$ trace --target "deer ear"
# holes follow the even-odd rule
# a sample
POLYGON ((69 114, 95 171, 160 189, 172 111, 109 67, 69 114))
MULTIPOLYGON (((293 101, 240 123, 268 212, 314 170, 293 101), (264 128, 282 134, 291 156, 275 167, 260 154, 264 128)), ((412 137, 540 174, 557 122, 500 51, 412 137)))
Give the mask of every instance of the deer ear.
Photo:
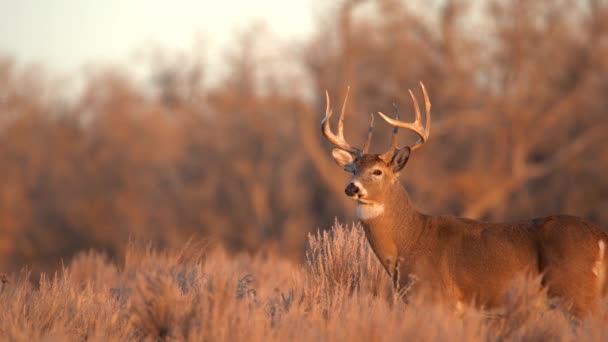
POLYGON ((334 148, 332 151, 332 155, 335 161, 338 165, 346 170, 349 167, 354 163, 355 159, 355 158, 352 154, 348 152, 338 148, 334 148))
POLYGON ((409 158, 411 150, 409 146, 397 150, 392 159, 391 164, 393 168, 393 172, 396 173, 403 169, 409 158))

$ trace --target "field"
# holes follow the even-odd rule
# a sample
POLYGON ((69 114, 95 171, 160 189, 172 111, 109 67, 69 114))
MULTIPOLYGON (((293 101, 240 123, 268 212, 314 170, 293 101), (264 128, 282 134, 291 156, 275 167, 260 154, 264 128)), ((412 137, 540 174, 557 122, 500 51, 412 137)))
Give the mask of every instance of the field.
POLYGON ((407 290, 396 292, 371 251, 360 226, 348 228, 337 223, 330 231, 309 236, 306 263, 298 265, 269 253, 230 255, 221 247, 192 242, 180 250, 158 250, 131 242, 124 259, 114 263, 102 254, 94 252, 82 253, 55 275, 44 275, 34 287, 28 280, 27 271, 4 277, 0 299, 0 337, 4 340, 22 341, 43 340, 76 340, 99 341, 115 340, 268 341, 311 341, 382 341, 425 340, 445 341, 502 340, 572 340, 599 341, 608 339, 608 305, 604 302, 600 313, 583 321, 574 321, 558 309, 548 308, 541 288, 533 281, 516 281, 507 296, 504 312, 489 316, 470 307, 458 312, 443 304, 426 302, 422 297, 408 296, 407 290))
MULTIPOLYGON (((330 126, 336 127, 346 93, 350 89, 344 129, 347 140, 357 147, 363 145, 372 112, 395 115, 394 103, 406 121, 415 120, 409 89, 421 100, 420 82, 424 83, 432 104, 432 127, 428 143, 414 152, 399 178, 417 211, 430 215, 450 215, 492 222, 511 222, 563 213, 579 217, 608 230, 608 0, 490 0, 470 1, 343 0, 310 2, 316 13, 310 34, 288 39, 264 23, 246 22, 223 47, 194 34, 191 47, 174 48, 145 43, 128 62, 95 60, 74 75, 63 75, 42 60, 33 62, 0 45, 0 341, 77 341, 186 340, 199 341, 482 340, 561 340, 608 341, 608 298, 597 314, 582 321, 572 319, 546 297, 538 279, 515 279, 506 297, 504 311, 492 312, 431 301, 406 289, 395 290, 358 226, 338 223, 356 221, 355 203, 344 194, 351 177, 332 161, 332 147, 319 130, 326 108, 326 90, 335 112, 330 126)), ((388 150, 392 127, 377 116, 370 153, 382 153, 388 150)), ((412 146, 419 136, 401 128, 398 147, 412 146)), ((147 13, 144 5, 128 25, 137 29, 147 13)), ((83 17, 74 1, 64 9, 69 17, 83 17)), ((16 1, 5 14, 29 13, 16 1)), ((45 34, 33 45, 46 46, 45 34)), ((62 40, 61 49, 78 48, 62 40)), ((108 31, 106 23, 95 31, 108 31)))

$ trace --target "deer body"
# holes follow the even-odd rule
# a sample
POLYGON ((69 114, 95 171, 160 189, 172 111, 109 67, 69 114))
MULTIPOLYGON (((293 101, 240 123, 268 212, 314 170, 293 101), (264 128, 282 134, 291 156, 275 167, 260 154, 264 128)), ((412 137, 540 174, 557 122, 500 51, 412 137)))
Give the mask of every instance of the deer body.
POLYGON ((386 121, 395 126, 391 148, 385 154, 368 154, 373 118, 371 123, 367 142, 362 150, 352 147, 344 140, 342 129, 345 105, 341 114, 338 135, 331 133, 328 124, 331 113, 329 102, 322 128, 324 135, 339 147, 332 152, 336 162, 354 176, 344 192, 357 202, 357 214, 362 223, 370 245, 396 286, 422 292, 432 298, 454 303, 474 303, 485 308, 499 307, 504 301, 506 293, 513 280, 520 275, 540 277, 550 297, 558 297, 572 314, 581 316, 594 311, 607 290, 608 258, 606 251, 608 236, 604 231, 578 217, 561 215, 509 223, 491 223, 450 216, 430 216, 418 212, 412 204, 406 190, 398 180, 398 173, 405 165, 411 152, 427 140, 430 124, 430 102, 423 86, 427 114, 427 129, 420 124, 420 114, 415 97, 416 121, 412 124, 400 122, 397 118, 393 120, 379 113, 386 121), (412 147, 396 148, 397 126, 412 130, 420 136, 419 142, 412 147))
POLYGON ((416 291, 423 291, 431 296, 448 302, 475 303, 491 309, 500 306, 513 279, 519 275, 539 276, 544 274, 543 283, 548 286, 549 295, 566 299, 574 314, 582 315, 599 304, 601 294, 606 292, 606 281, 597 275, 608 272, 608 264, 600 250, 600 241, 608 242, 608 236, 598 228, 577 217, 567 216, 552 216, 540 219, 508 223, 489 223, 449 216, 427 216, 416 211, 411 204, 405 189, 399 185, 389 199, 384 213, 376 217, 361 221, 371 247, 397 286, 402 287, 410 286, 416 291), (568 248, 569 244, 592 246, 588 249, 568 248), (600 265, 603 269, 594 273, 595 265, 600 265))

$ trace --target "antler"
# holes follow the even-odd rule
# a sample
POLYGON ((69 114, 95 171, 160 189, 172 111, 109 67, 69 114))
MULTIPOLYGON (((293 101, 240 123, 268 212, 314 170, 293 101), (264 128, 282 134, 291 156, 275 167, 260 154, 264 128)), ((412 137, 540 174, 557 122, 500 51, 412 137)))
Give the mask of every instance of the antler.
MULTIPOLYGON (((390 161, 393 157, 394 153, 397 148, 397 140, 398 126, 394 126, 393 128, 393 132, 391 138, 391 143, 389 149, 389 150, 382 154, 381 154, 380 158, 386 161, 386 162, 390 161)), ((396 113, 395 116, 395 120, 399 120, 400 115, 400 111, 397 105, 393 101, 393 109, 394 107, 396 113)))
MULTIPOLYGON (((390 160, 397 149, 397 134, 399 128, 404 128, 412 131, 419 135, 419 139, 414 145, 410 147, 412 151, 420 147, 428 140, 430 134, 431 120, 431 116, 430 112, 431 106, 426 90, 422 82, 420 82, 425 101, 425 108, 426 124, 424 127, 421 122, 421 114, 418 102, 412 91, 408 90, 414 104, 415 113, 416 117, 414 123, 407 123, 400 120, 400 113, 399 109, 395 103, 392 104, 396 112, 395 119, 390 118, 381 112, 377 112, 384 120, 394 127, 391 139, 391 144, 389 150, 380 156, 383 160, 390 160)), ((329 126, 329 121, 333 114, 333 110, 331 108, 329 95, 326 90, 326 111, 324 119, 322 121, 322 133, 327 139, 339 148, 352 154, 358 157, 367 153, 371 144, 374 121, 374 117, 372 112, 367 138, 362 150, 351 145, 344 139, 344 119, 350 88, 348 86, 340 116, 337 134, 334 134, 329 126)))
POLYGON ((419 135, 419 139, 411 148, 412 151, 422 146, 429 138, 431 125, 431 116, 430 112, 431 106, 426 90, 422 82, 420 82, 425 101, 426 119, 426 125, 422 127, 420 109, 416 98, 411 90, 408 90, 414 104, 415 113, 416 117, 413 123, 404 122, 399 120, 399 111, 395 104, 396 112, 397 112, 395 120, 380 112, 378 114, 388 123, 394 127, 390 150, 381 155, 384 157, 392 158, 394 152, 397 148, 396 134, 398 128, 404 128, 414 132, 419 135))
MULTIPOLYGON (((361 156, 362 150, 356 147, 352 146, 345 140, 343 132, 345 110, 349 95, 350 87, 348 87, 340 115, 338 126, 338 131, 337 135, 332 132, 329 126, 329 122, 333 112, 330 106, 330 100, 328 92, 326 90, 326 111, 324 119, 322 121, 322 133, 327 139, 339 148, 348 152, 356 156, 361 156)), ((369 146, 369 140, 371 140, 371 129, 373 126, 373 116, 370 125, 370 133, 368 133, 368 142, 364 148, 365 151, 369 146)))
POLYGON ((374 123, 374 116, 372 112, 369 126, 368 130, 368 134, 367 139, 363 147, 363 151, 362 152, 363 154, 367 154, 369 150, 369 148, 371 144, 373 131, 374 123))

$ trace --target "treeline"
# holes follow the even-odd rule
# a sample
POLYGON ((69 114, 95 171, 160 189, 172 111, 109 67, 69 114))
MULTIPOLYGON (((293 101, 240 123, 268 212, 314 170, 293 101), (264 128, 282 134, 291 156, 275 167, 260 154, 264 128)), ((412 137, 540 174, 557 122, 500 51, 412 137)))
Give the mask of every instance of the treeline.
MULTIPOLYGON (((7 56, 0 59, 0 270, 13 271, 29 263, 36 270, 52 270, 79 250, 91 248, 103 249, 111 256, 121 255, 129 239, 146 239, 159 245, 176 246, 193 237, 221 242, 235 250, 270 249, 301 260, 307 232, 332 225, 334 218, 354 220, 353 206, 342 193, 348 177, 335 166, 318 130, 325 105, 324 90, 329 89, 333 103, 340 104, 348 84, 351 88, 346 134, 352 142, 363 142, 370 111, 392 111, 391 102, 398 102, 404 115, 413 115, 407 88, 418 91, 417 82, 423 80, 431 96, 433 119, 430 142, 412 157, 402 176, 418 208, 431 213, 463 215, 490 220, 510 220, 559 212, 580 215, 608 228, 608 21, 608 2, 600 0, 481 1, 472 6, 462 0, 407 6, 405 1, 387 0, 365 1, 347 0, 326 8, 317 21, 317 32, 300 42, 281 42, 257 25, 237 36, 226 54, 223 77, 210 82, 212 71, 204 64, 205 46, 179 55, 163 52, 149 59, 149 80, 143 84, 122 68, 100 68, 84 76, 85 82, 76 99, 64 100, 59 85, 38 68, 24 68, 7 56)), ((388 145, 388 127, 379 122, 372 150, 380 151, 388 145)))

